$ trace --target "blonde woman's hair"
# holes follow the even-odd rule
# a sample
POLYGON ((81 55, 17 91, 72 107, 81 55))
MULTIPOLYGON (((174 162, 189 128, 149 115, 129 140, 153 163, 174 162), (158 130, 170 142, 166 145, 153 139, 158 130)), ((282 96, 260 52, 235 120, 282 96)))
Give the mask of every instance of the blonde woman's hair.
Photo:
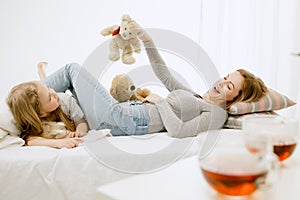
POLYGON ((227 102, 226 108, 228 109, 229 107, 238 102, 250 102, 259 100, 262 97, 266 94, 268 90, 262 79, 261 79, 248 71, 244 69, 238 69, 237 71, 244 77, 244 81, 241 89, 238 95, 233 101, 227 102))
MULTIPOLYGON (((40 112, 40 106, 37 86, 35 81, 28 82, 22 83, 12 88, 7 98, 7 104, 14 117, 16 125, 21 131, 21 137, 27 141, 29 136, 42 136, 43 130, 42 121, 40 117, 39 118, 40 112)), ((75 126, 72 120, 65 114, 63 112, 59 106, 56 110, 51 113, 47 118, 43 118, 43 120, 48 121, 62 121, 66 125, 67 129, 71 131, 75 131, 75 126)))

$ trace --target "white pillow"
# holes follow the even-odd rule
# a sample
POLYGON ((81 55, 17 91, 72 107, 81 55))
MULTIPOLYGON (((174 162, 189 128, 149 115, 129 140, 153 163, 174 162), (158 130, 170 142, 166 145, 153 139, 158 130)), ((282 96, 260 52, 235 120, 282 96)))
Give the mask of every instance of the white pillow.
POLYGON ((14 122, 14 120, 13 116, 9 110, 6 111, 1 113, 0 114, 0 128, 5 131, 9 133, 11 135, 16 136, 20 136, 20 131, 17 127, 14 122))
POLYGON ((14 147, 23 146, 25 143, 25 141, 19 137, 10 135, 5 131, 4 131, 0 129, 0 150, 8 147, 14 147))
POLYGON ((276 112, 272 111, 267 111, 269 112, 264 112, 250 113, 242 115, 229 115, 228 118, 223 127, 225 128, 236 129, 242 129, 242 123, 246 118, 259 116, 264 115, 279 115, 276 112))

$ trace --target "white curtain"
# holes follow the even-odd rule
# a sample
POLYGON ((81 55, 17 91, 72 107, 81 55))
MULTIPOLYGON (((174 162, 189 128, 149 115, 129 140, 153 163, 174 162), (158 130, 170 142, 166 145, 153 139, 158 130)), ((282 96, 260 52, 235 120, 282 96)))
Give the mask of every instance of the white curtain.
POLYGON ((224 75, 239 68, 244 68, 252 72, 264 80, 267 86, 280 91, 296 101, 299 82, 300 68, 300 59, 290 54, 295 51, 300 51, 300 47, 299 40, 296 36, 299 31, 297 27, 299 23, 299 2, 295 0, 201 0, 200 31, 199 42, 208 53, 215 63, 220 73, 224 75))

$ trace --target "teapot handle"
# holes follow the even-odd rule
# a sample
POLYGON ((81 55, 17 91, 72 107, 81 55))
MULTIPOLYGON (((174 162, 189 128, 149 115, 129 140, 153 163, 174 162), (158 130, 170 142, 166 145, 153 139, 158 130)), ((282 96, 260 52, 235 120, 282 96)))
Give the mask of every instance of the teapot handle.
POLYGON ((262 158, 260 159, 263 159, 263 162, 267 162, 267 172, 266 176, 260 178, 256 180, 256 184, 259 190, 267 190, 271 188, 277 180, 279 175, 280 163, 278 159, 277 155, 272 152, 270 152, 262 158))

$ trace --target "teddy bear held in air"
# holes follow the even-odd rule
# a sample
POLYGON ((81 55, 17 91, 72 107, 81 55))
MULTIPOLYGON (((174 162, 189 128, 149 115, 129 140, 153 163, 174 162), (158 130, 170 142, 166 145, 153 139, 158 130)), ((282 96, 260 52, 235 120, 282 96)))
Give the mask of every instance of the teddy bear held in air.
POLYGON ((120 59, 120 54, 122 54, 122 62, 125 64, 132 64, 135 62, 135 58, 131 55, 133 55, 133 51, 136 53, 140 53, 141 49, 140 47, 140 43, 137 37, 138 35, 142 35, 142 30, 139 25, 126 14, 125 13, 122 17, 122 21, 120 25, 116 25, 110 26, 102 30, 101 33, 104 36, 112 35, 113 37, 110 42, 109 49, 109 59, 113 61, 116 61, 120 59))

